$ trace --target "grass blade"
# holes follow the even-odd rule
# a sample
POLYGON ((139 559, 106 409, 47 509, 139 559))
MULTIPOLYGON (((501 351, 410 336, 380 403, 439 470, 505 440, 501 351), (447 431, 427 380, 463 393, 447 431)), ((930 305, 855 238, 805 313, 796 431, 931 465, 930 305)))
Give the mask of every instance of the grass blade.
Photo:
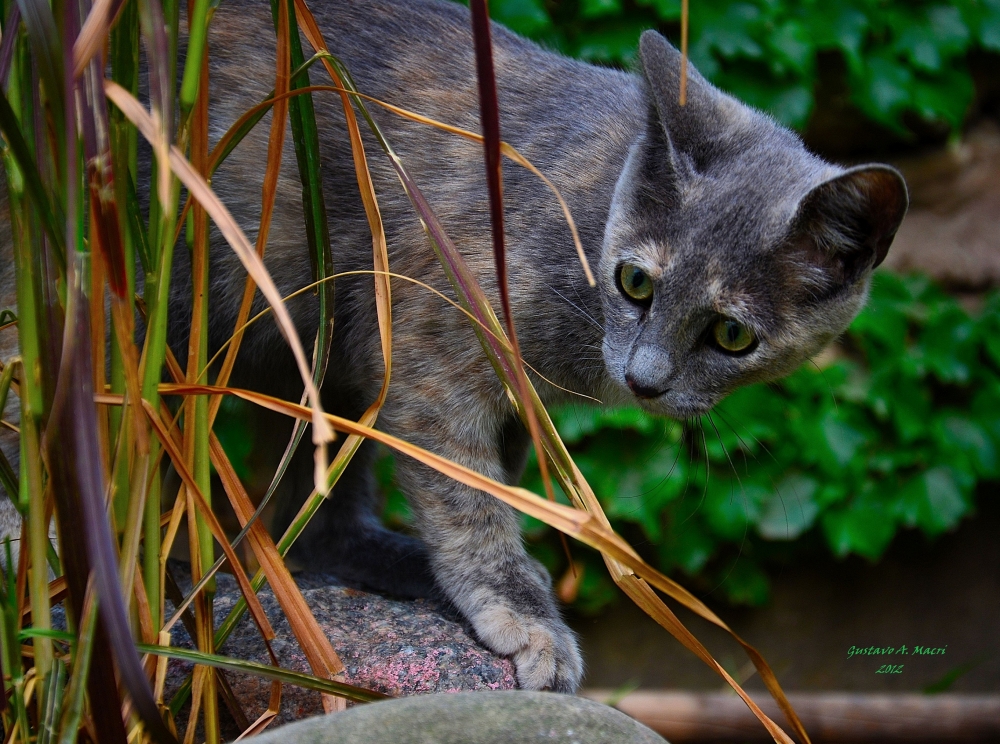
POLYGON ((137 649, 143 653, 161 656, 253 675, 275 680, 328 694, 346 698, 359 702, 374 702, 389 699, 387 695, 333 680, 323 679, 319 677, 268 665, 185 649, 144 644, 137 644, 137 649))
POLYGON ((72 673, 63 706, 58 739, 59 744, 74 744, 77 740, 85 702, 86 683, 93 653, 98 608, 92 579, 88 584, 84 600, 82 615, 74 649, 72 673))
MULTIPOLYGON (((68 525, 83 525, 87 558, 77 566, 75 561, 65 561, 72 596, 76 595, 75 616, 82 616, 83 589, 86 583, 86 566, 93 565, 95 586, 102 607, 101 614, 108 641, 114 647, 119 674, 148 730, 160 742, 174 742, 173 737, 161 720, 144 673, 132 645, 131 631, 118 580, 114 545, 104 509, 104 485, 96 434, 97 420, 93 400, 92 376, 90 371, 89 324, 82 296, 82 256, 73 250, 70 263, 71 275, 63 362, 48 432, 49 456, 60 515, 60 543, 64 550, 77 539, 68 525), (78 520, 73 520, 75 499, 83 507, 78 520)), ((95 718, 104 741, 125 741, 113 673, 106 668, 110 659, 99 652, 94 660, 103 673, 91 677, 91 697, 99 696, 106 702, 94 706, 96 714, 108 712, 95 718)))

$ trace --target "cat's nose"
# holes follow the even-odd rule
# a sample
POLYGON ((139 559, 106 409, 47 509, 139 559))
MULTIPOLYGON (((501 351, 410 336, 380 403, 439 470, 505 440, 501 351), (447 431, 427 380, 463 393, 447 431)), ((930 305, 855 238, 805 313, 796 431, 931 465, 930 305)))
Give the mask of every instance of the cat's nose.
POLYGON ((669 379, 672 373, 672 367, 667 352, 658 346, 643 344, 636 349, 628 363, 625 375, 625 381, 632 392, 639 398, 652 399, 660 396, 669 389, 669 379))

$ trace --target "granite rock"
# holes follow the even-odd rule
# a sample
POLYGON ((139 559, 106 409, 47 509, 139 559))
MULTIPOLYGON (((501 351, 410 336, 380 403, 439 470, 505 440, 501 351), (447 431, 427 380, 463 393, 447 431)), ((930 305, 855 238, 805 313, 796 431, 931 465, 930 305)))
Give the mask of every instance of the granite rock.
MULTIPOLYGON (((457 615, 429 600, 395 600, 341 586, 334 577, 307 573, 295 576, 305 599, 345 666, 344 682, 398 697, 423 693, 513 689, 517 686, 513 663, 479 646, 457 615)), ((277 636, 271 644, 282 667, 298 671, 311 672, 307 660, 273 594, 267 588, 258 595, 277 636)), ((271 682, 254 676, 225 671, 224 675, 250 722, 267 709, 271 682)), ((247 614, 219 652, 223 655, 265 663, 271 663, 256 626, 247 614)), ((273 726, 323 712, 320 694, 289 685, 283 686, 281 711, 273 726)), ((215 601, 215 618, 221 622, 240 596, 233 577, 221 576, 215 601)), ((174 661, 170 662, 165 696, 167 700, 191 670, 191 665, 174 661)), ((174 632, 173 645, 191 647, 191 640, 181 626, 174 632)))
POLYGON ((550 744, 664 744, 665 740, 651 730, 615 709, 586 699, 552 693, 521 691, 503 691, 419 696, 358 706, 329 716, 319 716, 265 733, 254 740, 260 744, 527 744, 535 742, 550 744))

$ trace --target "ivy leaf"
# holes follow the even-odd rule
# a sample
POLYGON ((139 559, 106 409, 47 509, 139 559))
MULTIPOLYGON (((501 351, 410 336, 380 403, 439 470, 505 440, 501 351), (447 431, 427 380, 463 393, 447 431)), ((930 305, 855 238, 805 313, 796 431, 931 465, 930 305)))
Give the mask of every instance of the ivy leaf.
POLYGON ((586 18, 595 18, 603 16, 620 14, 622 9, 621 0, 582 0, 581 7, 581 17, 586 18))
POLYGON ((839 418, 836 413, 832 412, 824 417, 821 428, 826 443, 836 462, 841 467, 845 467, 853 460, 859 448, 867 442, 866 435, 839 418))
POLYGON ((986 432, 974 421, 958 415, 950 415, 937 422, 937 437, 943 448, 953 448, 968 455, 973 462, 979 474, 985 477, 995 477, 998 473, 996 448, 986 432))
POLYGON ((928 367, 944 382, 965 383, 969 379, 972 353, 967 343, 972 337, 973 324, 967 314, 956 304, 950 304, 935 311, 928 320, 928 324, 920 339, 920 345, 925 354, 928 367))
POLYGON ((769 36, 768 41, 772 53, 770 62, 774 72, 780 75, 790 70, 800 74, 804 74, 813 68, 815 57, 815 48, 804 26, 798 20, 789 20, 779 25, 769 36))
POLYGON ((869 24, 868 17, 854 8, 843 8, 830 27, 832 35, 840 49, 844 52, 849 64, 856 69, 862 65, 860 52, 869 24))
POLYGON ((843 557, 853 552, 874 561, 880 557, 890 542, 895 532, 895 524, 891 514, 887 514, 885 509, 872 499, 863 496, 854 499, 850 505, 845 508, 831 510, 822 516, 822 526, 829 545, 836 556, 843 557))
POLYGON ((518 33, 528 36, 540 33, 551 27, 552 23, 551 19, 546 11, 542 0, 495 0, 490 5, 491 15, 493 19, 518 33))
POLYGON ((908 481, 900 492, 899 504, 899 515, 907 526, 919 525, 928 535, 935 535, 955 526, 969 509, 952 469, 946 466, 937 466, 908 481))
POLYGON ((703 506, 705 520, 714 533, 722 538, 735 541, 742 540, 746 534, 748 524, 757 522, 761 513, 760 504, 764 502, 769 492, 758 484, 742 482, 738 480, 713 478, 703 506))
POLYGON ((913 94, 913 106, 917 113, 924 119, 929 121, 944 120, 953 128, 959 128, 963 123, 975 96, 975 89, 972 78, 954 69, 945 71, 939 78, 932 81, 918 79, 914 81, 913 94))
POLYGON ((865 113, 875 120, 898 132, 905 131, 898 119, 898 115, 909 106, 911 99, 911 89, 913 82, 913 74, 910 69, 884 50, 879 50, 869 57, 867 66, 861 76, 854 75, 852 81, 853 99, 865 113))
POLYGON ((932 402, 927 387, 918 380, 911 377, 893 376, 885 375, 882 381, 886 385, 885 393, 890 401, 892 419, 902 443, 910 443, 915 441, 926 432, 931 412, 932 402))
POLYGON ((728 5, 722 13, 712 13, 712 9, 706 7, 704 14, 696 14, 692 20, 698 19, 699 43, 718 52, 724 58, 745 57, 756 59, 763 57, 763 49, 755 38, 755 25, 760 20, 761 10, 753 4, 739 2, 728 5))
POLYGON ((794 474, 785 478, 767 498, 763 505, 763 514, 757 524, 758 533, 767 540, 794 540, 812 526, 819 512, 819 507, 814 498, 818 489, 818 483, 810 477, 799 474, 794 474))
POLYGON ((978 36, 979 42, 985 49, 996 51, 1000 51, 1000 3, 995 0, 986 0, 982 4, 985 11, 979 22, 978 36))
POLYGON ((644 21, 637 19, 624 19, 604 22, 600 31, 583 31, 578 38, 578 55, 584 59, 595 62, 632 64, 636 57, 639 34, 649 26, 644 21))

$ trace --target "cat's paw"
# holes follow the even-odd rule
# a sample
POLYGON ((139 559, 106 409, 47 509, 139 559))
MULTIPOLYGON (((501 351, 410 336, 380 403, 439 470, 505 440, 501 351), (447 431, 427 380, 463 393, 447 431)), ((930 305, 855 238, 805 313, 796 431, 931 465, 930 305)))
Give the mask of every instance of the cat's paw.
POLYGON ((509 656, 514 660, 519 685, 523 689, 574 693, 579 685, 584 670, 575 635, 561 619, 532 616, 518 612, 503 604, 497 604, 478 612, 472 623, 481 641, 498 654, 509 656))

